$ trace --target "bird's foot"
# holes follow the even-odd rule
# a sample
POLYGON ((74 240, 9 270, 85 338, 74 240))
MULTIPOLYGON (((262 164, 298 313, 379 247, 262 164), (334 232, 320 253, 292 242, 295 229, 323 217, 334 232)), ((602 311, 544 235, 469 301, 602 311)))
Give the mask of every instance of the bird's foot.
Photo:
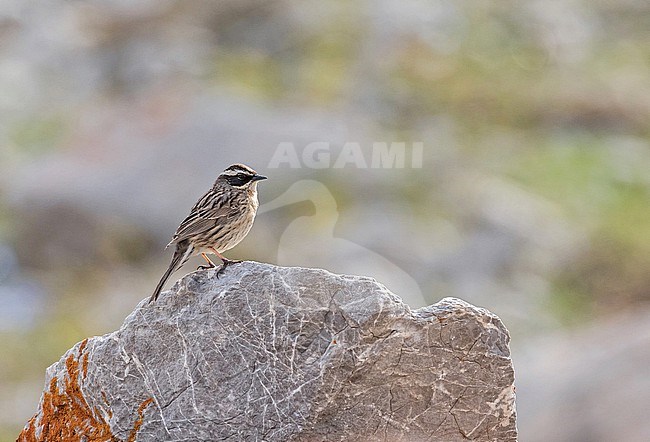
POLYGON ((233 264, 240 263, 243 261, 239 260, 232 260, 222 259, 223 263, 222 264, 216 273, 217 279, 223 273, 226 268, 227 267, 233 264))
POLYGON ((197 266, 197 270, 204 270, 209 269, 217 267, 216 266, 209 258, 205 253, 201 253, 201 255, 204 259, 206 261, 207 265, 202 265, 198 267, 197 266))
POLYGON ((214 265, 201 265, 197 267, 197 270, 204 270, 211 269, 216 267, 216 265, 212 264, 214 265))

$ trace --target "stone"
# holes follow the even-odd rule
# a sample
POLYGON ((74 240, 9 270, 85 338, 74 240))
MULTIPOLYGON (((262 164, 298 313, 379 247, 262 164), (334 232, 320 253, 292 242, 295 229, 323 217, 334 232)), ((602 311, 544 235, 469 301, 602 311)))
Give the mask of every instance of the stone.
POLYGON ((413 310, 374 279, 358 276, 337 275, 321 270, 246 262, 229 267, 218 279, 214 269, 193 272, 183 278, 150 305, 145 297, 116 332, 80 341, 47 370, 45 388, 37 412, 22 431, 18 441, 353 441, 517 441, 514 372, 509 350, 509 333, 496 315, 458 299, 446 298, 431 306, 413 310))

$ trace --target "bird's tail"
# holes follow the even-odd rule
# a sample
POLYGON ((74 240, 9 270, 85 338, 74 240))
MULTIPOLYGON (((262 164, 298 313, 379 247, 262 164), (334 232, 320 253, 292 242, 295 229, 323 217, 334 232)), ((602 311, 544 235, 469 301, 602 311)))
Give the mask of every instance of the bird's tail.
POLYGON ((156 301, 164 285, 172 273, 177 270, 188 260, 192 253, 194 248, 192 244, 187 241, 182 241, 176 245, 176 249, 169 266, 161 278, 148 302, 150 303, 156 301))

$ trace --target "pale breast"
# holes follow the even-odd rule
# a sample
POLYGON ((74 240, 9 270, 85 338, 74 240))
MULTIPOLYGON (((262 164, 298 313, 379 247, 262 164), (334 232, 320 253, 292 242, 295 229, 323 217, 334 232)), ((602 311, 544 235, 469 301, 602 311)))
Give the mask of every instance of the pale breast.
POLYGON ((214 246, 220 253, 235 247, 238 243, 242 241, 249 232, 253 225, 258 206, 257 192, 255 190, 243 203, 238 215, 232 219, 228 226, 224 226, 222 237, 214 246))

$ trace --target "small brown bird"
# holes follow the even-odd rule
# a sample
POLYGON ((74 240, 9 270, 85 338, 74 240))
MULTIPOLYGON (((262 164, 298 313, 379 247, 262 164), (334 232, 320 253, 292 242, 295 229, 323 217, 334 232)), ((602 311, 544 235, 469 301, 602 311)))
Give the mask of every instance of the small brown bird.
POLYGON ((212 188, 198 200, 188 215, 181 223, 167 247, 176 244, 174 255, 168 268, 157 285, 149 302, 156 300, 163 286, 171 274, 178 269, 192 256, 200 253, 208 265, 199 268, 212 268, 216 266, 204 252, 211 251, 221 259, 222 265, 218 271, 217 276, 229 265, 238 262, 225 258, 222 253, 234 247, 247 235, 253 224, 258 207, 257 188, 257 181, 267 179, 249 167, 242 164, 234 164, 225 169, 217 178, 212 188))

